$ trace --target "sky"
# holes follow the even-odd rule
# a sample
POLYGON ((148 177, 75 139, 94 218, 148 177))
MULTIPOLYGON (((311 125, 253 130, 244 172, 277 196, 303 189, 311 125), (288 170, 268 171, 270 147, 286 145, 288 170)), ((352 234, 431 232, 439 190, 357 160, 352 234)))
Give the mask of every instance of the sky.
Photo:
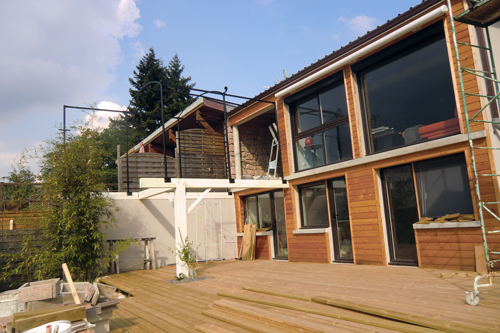
MULTIPOLYGON (((25 150, 34 148, 57 136, 62 125, 63 105, 123 110, 130 103, 129 78, 146 52, 152 47, 166 66, 176 53, 184 67, 184 77, 190 76, 197 89, 223 91, 227 85, 229 94, 253 97, 284 78, 284 69, 290 76, 421 2, 421 0, 222 0, 18 0, 0 0, 0 178, 7 177, 25 150)), ((79 110, 67 109, 67 124, 84 119, 89 115, 79 110)), ((100 112, 94 126, 107 127, 107 117, 117 114, 100 112)), ((30 165, 33 172, 38 171, 34 161, 30 165)))

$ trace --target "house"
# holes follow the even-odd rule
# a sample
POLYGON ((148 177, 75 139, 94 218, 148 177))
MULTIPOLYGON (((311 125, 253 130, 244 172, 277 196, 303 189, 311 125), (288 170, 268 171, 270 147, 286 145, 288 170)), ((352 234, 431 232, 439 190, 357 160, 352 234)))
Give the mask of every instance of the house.
MULTIPOLYGON (((139 178, 161 178, 165 177, 188 178, 203 178, 208 179, 227 178, 225 163, 223 128, 224 118, 224 105, 218 101, 204 97, 200 97, 174 117, 165 123, 165 157, 163 145, 163 130, 161 126, 142 141, 120 157, 118 174, 119 178, 120 191, 127 191, 127 181, 129 185, 128 191, 139 191, 139 178), (167 175, 165 175, 164 158, 167 163, 167 175)), ((227 109, 231 110, 234 106, 228 104, 227 109)))
MULTIPOLYGON (((234 135, 236 179, 243 179, 246 171, 242 163, 239 147, 246 148, 253 133, 267 133, 267 128, 276 124, 281 157, 278 161, 278 177, 283 176, 290 186, 285 189, 247 189, 234 192, 239 247, 245 223, 258 224, 256 258, 312 262, 415 266, 419 267, 474 271, 478 246, 481 253, 483 241, 474 177, 474 165, 478 174, 495 175, 500 168, 499 154, 490 149, 474 149, 474 159, 471 154, 465 111, 470 119, 480 113, 470 125, 471 142, 474 146, 499 147, 499 133, 489 121, 498 118, 498 102, 489 103, 482 95, 495 95, 492 85, 466 73, 460 78, 455 54, 453 36, 461 43, 483 44, 486 39, 483 29, 450 19, 447 0, 427 0, 256 96, 227 114, 234 135), (465 106, 462 100, 461 81, 467 94, 465 106)), ((459 44, 461 66, 488 71, 490 65, 482 50, 459 44)), ((481 177, 478 184, 483 202, 500 202, 499 184, 496 177, 481 177)), ((488 214, 484 216, 485 230, 500 230, 500 221, 488 214)), ((461 0, 452 0, 450 6, 454 16, 466 11, 467 3, 461 0)), ((500 234, 488 235, 488 246, 494 251, 500 251, 500 234)), ((498 21, 490 30, 494 45, 500 41, 498 21)), ((498 214, 497 204, 492 204, 489 209, 498 214)), ((496 49, 497 64, 500 52, 496 49)))

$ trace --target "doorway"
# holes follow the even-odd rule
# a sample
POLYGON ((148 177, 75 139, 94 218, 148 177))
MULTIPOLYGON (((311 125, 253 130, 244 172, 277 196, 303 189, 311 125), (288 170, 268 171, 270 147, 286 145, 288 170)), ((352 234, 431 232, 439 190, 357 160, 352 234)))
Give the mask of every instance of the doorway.
POLYGON ((258 229, 273 230, 274 258, 279 259, 288 259, 288 251, 286 225, 284 203, 284 194, 282 190, 277 191, 262 193, 244 197, 245 209, 245 224, 256 224, 258 229))

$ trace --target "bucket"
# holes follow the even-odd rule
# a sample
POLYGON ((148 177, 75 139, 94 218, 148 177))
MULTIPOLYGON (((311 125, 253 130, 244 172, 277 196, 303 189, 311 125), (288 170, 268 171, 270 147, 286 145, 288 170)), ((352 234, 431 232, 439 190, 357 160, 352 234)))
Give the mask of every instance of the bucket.
POLYGON ((46 333, 46 327, 50 325, 51 325, 52 329, 52 331, 57 324, 59 327, 58 333, 71 333, 71 322, 69 321, 62 320, 60 321, 56 321, 47 323, 43 325, 28 330, 21 333, 46 333))

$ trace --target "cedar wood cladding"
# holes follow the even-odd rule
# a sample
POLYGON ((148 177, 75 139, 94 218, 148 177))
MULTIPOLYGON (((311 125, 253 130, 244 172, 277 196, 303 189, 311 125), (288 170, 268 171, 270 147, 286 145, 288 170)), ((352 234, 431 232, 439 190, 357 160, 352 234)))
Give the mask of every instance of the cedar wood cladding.
MULTIPOLYGON (((470 184, 476 219, 479 219, 468 141, 441 148, 436 148, 402 156, 296 179, 290 182, 291 188, 284 191, 285 208, 289 255, 289 261, 331 262, 330 241, 327 233, 315 234, 292 234, 293 230, 297 229, 300 218, 299 202, 292 186, 344 176, 346 180, 350 218, 354 264, 387 265, 383 220, 383 198, 379 197, 380 182, 377 171, 382 168, 463 152, 466 158, 470 184)), ((416 232, 416 240, 420 267, 474 270, 474 245, 482 244, 480 228, 466 228, 464 229, 421 229, 416 232)), ((357 87, 350 66, 344 66, 343 71, 347 101, 353 153, 353 159, 364 156, 362 139, 363 133, 361 126, 357 87)), ((283 170, 285 176, 292 174, 293 159, 289 150, 293 145, 288 141, 290 128, 287 108, 282 99, 277 99, 278 124, 281 143, 283 170)), ((466 133, 464 111, 458 85, 459 77, 454 54, 449 16, 444 14, 443 18, 449 53, 450 64, 453 64, 452 73, 459 118, 462 133, 466 133)), ((491 150, 478 150, 476 156, 478 173, 491 174, 496 172, 492 166, 491 150)), ((497 201, 498 191, 495 181, 490 177, 479 180, 483 201, 497 201)), ((267 105, 257 103, 232 115, 230 119, 232 125, 242 122, 248 117, 256 114, 267 105)), ((235 194, 239 233, 243 230, 244 216, 242 196, 264 191, 246 191, 235 194)), ((467 67, 474 67, 474 55, 470 46, 462 45, 458 47, 462 66, 467 67)), ((466 24, 455 22, 456 35, 459 42, 470 43, 469 28, 466 24)), ((481 101, 477 96, 467 96, 468 117, 475 115, 481 109, 481 101)), ((480 94, 476 78, 468 74, 464 79, 466 93, 480 94)), ((489 216, 485 216, 486 230, 500 229, 500 222, 489 216)), ((464 10, 462 1, 456 0, 451 7, 455 15, 464 10)), ((500 235, 489 240, 490 246, 498 251, 500 247, 500 235)), ((481 123, 471 123, 471 132, 483 131, 486 127, 481 123)), ((474 144, 478 146, 485 146, 489 144, 488 139, 478 139, 474 144)), ((267 98, 274 101, 276 89, 271 89, 267 98)), ((314 71, 319 68, 312 65, 314 71)), ((435 6, 446 3, 442 1, 435 6)), ((266 97, 261 94, 259 98, 266 97)))

